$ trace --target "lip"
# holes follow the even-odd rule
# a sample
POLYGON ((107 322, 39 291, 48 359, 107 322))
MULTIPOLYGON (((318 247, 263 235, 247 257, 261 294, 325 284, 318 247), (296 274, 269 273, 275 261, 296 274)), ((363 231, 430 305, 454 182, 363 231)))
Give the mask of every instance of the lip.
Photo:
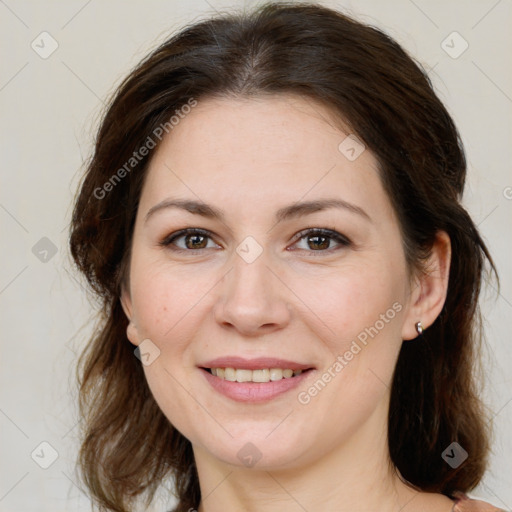
POLYGON ((305 370, 313 368, 315 367, 310 364, 304 364, 288 360, 264 357, 259 358, 247 359, 236 356, 227 356, 225 357, 217 358, 198 365, 199 367, 206 368, 230 368, 255 370, 269 368, 276 368, 298 370, 305 370))
POLYGON ((215 391, 237 402, 253 403, 269 401, 297 387, 314 372, 315 366, 276 358, 264 358, 248 359, 232 356, 213 359, 198 366, 207 381, 215 391), (298 370, 304 370, 301 374, 293 377, 262 383, 227 381, 211 374, 206 368, 228 368, 255 370, 269 368, 276 368, 298 370))
POLYGON ((240 382, 227 381, 213 375, 203 368, 199 369, 214 390, 231 399, 238 402, 254 403, 259 402, 269 401, 295 388, 313 373, 313 369, 292 377, 266 383, 240 382))

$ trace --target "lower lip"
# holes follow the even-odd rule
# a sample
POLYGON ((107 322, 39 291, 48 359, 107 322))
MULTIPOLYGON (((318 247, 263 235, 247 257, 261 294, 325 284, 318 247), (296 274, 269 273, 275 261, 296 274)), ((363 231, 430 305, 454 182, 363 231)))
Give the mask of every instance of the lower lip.
POLYGON ((220 378, 213 375, 205 369, 201 369, 206 379, 216 391, 233 400, 240 402, 259 402, 268 401, 296 387, 308 377, 312 370, 303 371, 300 375, 288 378, 283 378, 277 381, 273 381, 262 383, 228 381, 220 378))

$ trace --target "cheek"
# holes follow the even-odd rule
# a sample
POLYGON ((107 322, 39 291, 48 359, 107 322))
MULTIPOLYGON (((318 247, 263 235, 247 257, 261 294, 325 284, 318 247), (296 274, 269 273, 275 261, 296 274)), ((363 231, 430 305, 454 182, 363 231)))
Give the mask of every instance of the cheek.
POLYGON ((338 352, 359 335, 362 341, 369 328, 374 334, 374 328, 393 336, 401 331, 400 326, 401 312, 404 308, 404 299, 403 280, 400 269, 385 269, 382 264, 369 262, 364 264, 336 269, 328 273, 296 277, 293 286, 294 292, 313 313, 308 315, 316 323, 315 331, 322 335, 332 346, 338 352))
POLYGON ((304 393, 299 398, 302 403, 315 402, 317 407, 322 403, 337 403, 345 413, 348 409, 354 415, 368 413, 384 395, 392 378, 397 356, 401 346, 401 332, 405 308, 402 270, 398 268, 386 268, 382 262, 367 261, 362 265, 346 267, 316 281, 317 286, 313 286, 313 278, 307 286, 305 280, 297 279, 297 295, 307 297, 307 304, 316 315, 308 315, 311 321, 309 328, 323 343, 326 355, 325 365, 319 373, 319 381, 311 388, 298 390, 304 393))
POLYGON ((166 264, 150 262, 144 265, 133 265, 132 270, 132 297, 139 335, 150 338, 154 338, 156 343, 160 343, 167 337, 175 338, 176 333, 181 332, 189 320, 189 315, 193 315, 200 301, 202 295, 212 286, 199 274, 184 273, 176 268, 169 268, 166 264))
POLYGON ((152 363, 143 368, 148 385, 156 402, 174 427, 188 437, 194 432, 194 419, 205 413, 193 397, 199 396, 190 385, 190 375, 195 369, 191 363, 190 353, 193 347, 193 342, 197 337, 197 327, 201 320, 201 298, 213 285, 202 281, 200 274, 185 276, 175 269, 164 268, 160 263, 152 267, 148 265, 133 269, 132 295, 139 339, 149 339, 158 347, 159 353, 152 363))

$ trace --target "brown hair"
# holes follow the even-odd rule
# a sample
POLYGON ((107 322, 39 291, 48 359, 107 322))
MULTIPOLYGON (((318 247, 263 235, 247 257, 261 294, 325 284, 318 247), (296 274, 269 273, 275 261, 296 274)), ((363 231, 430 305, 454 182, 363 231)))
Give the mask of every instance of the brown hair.
POLYGON ((445 230, 451 238, 452 256, 447 298, 442 313, 417 343, 403 343, 392 382, 388 435, 391 460, 405 480, 419 489, 451 495, 455 491, 468 491, 478 484, 485 470, 490 438, 473 371, 482 335, 478 299, 486 258, 495 272, 493 262, 471 218, 460 204, 467 168, 460 138, 449 114, 436 95, 426 73, 386 34, 333 10, 314 4, 270 3, 249 13, 224 15, 191 25, 161 45, 141 62, 119 86, 104 115, 92 155, 74 209, 69 247, 75 262, 101 301, 103 313, 98 328, 79 360, 80 410, 85 423, 79 461, 85 483, 102 510, 127 511, 140 494, 149 505, 164 478, 172 475, 179 500, 177 512, 199 507, 200 489, 190 442, 173 427, 153 399, 141 366, 126 336, 127 321, 119 301, 121 288, 127 274, 134 221, 150 154, 113 184, 112 177, 162 124, 189 100, 215 95, 230 97, 286 93, 296 93, 326 105, 365 143, 379 161, 382 180, 398 215, 409 268, 420 269, 439 230, 445 230), (440 455, 455 440, 469 453, 469 459, 453 470, 440 455))

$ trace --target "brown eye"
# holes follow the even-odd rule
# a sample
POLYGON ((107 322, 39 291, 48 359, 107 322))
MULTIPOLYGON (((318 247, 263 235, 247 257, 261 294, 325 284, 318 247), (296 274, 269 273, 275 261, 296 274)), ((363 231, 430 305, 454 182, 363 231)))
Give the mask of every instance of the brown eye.
POLYGON ((307 237, 308 241, 308 246, 311 248, 315 250, 322 249, 328 249, 330 244, 330 240, 329 237, 316 235, 312 235, 314 236, 309 236, 307 237))
POLYGON ((305 240, 305 246, 299 247, 300 250, 304 250, 308 252, 319 252, 324 253, 338 250, 341 248, 350 246, 351 244, 349 239, 335 231, 324 229, 319 229, 318 228, 304 231, 298 234, 297 237, 299 242, 305 240), (336 243, 339 247, 331 247, 336 243))
POLYGON ((205 248, 205 243, 206 237, 200 234, 193 234, 191 235, 185 235, 184 240, 185 238, 185 246, 190 249, 198 249, 205 248))
MULTIPOLYGON (((175 251, 191 251, 211 248, 212 246, 208 247, 208 242, 211 238, 210 233, 203 230, 193 228, 189 228, 173 233, 160 242, 160 245, 167 247, 175 251)), ((214 246, 218 247, 216 243, 214 246)))

